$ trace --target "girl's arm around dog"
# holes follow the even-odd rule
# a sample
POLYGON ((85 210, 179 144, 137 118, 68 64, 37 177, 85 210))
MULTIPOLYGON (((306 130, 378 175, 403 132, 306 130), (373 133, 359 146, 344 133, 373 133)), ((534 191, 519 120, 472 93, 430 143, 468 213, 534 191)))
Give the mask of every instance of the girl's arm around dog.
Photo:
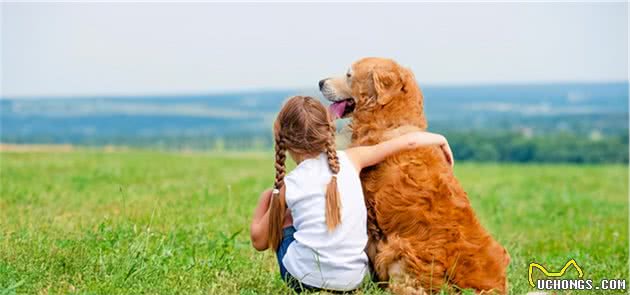
POLYGON ((451 150, 445 137, 439 134, 421 131, 417 131, 402 135, 372 146, 362 146, 351 148, 345 151, 357 169, 359 171, 366 167, 374 165, 382 161, 387 157, 398 152, 423 147, 436 145, 440 147, 444 154, 447 161, 453 166, 454 162, 451 150))

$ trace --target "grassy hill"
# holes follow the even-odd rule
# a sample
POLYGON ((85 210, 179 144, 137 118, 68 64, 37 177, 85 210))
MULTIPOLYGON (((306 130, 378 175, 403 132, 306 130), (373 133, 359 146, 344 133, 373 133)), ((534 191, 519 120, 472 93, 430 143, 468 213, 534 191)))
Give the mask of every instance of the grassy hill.
MULTIPOLYGON (((163 153, 139 151, 106 152, 98 150, 80 150, 69 152, 0 152, 0 294, 25 293, 33 294, 80 293, 121 294, 141 293, 228 294, 266 294, 287 292, 279 278, 274 256, 270 253, 257 253, 249 244, 248 228, 252 211, 260 192, 272 184, 273 175, 271 154, 206 154, 163 153)), ((529 262, 541 263, 551 270, 562 267, 571 257, 583 268, 585 277, 597 281, 602 278, 628 278, 628 171, 625 165, 518 165, 457 163, 455 170, 482 222, 511 253, 512 261, 509 272, 511 294, 522 294, 531 290, 526 279, 529 262)), ((367 284, 360 293, 381 293, 374 285, 367 284)))

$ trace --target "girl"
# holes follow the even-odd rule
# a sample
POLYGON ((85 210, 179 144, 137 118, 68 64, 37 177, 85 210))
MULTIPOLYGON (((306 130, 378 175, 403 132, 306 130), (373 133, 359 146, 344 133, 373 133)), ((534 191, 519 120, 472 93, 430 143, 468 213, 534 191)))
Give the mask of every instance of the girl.
POLYGON ((448 161, 452 163, 452 156, 446 140, 443 136, 426 132, 413 132, 373 146, 357 147, 337 152, 335 148, 335 129, 333 121, 323 104, 311 97, 297 96, 290 98, 283 106, 274 123, 276 180, 273 189, 262 193, 251 224, 251 238, 254 248, 260 251, 270 248, 276 252, 281 276, 295 291, 312 290, 349 291, 357 288, 368 273, 368 258, 364 251, 368 239, 366 225, 367 214, 359 174, 362 168, 376 164, 393 153, 422 146, 440 145, 448 161), (296 168, 286 175, 285 162, 287 152, 297 164, 296 168))

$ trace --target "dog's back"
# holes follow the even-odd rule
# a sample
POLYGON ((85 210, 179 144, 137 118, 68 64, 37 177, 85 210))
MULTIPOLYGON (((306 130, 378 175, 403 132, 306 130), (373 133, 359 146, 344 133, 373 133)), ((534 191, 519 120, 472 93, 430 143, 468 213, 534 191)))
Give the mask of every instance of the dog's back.
POLYGON ((378 165, 361 173, 367 205, 374 215, 374 222, 380 232, 376 246, 377 253, 373 263, 380 279, 390 279, 393 274, 404 286, 429 290, 440 290, 446 283, 456 285, 461 288, 472 288, 478 290, 495 290, 504 294, 506 285, 505 271, 509 259, 506 252, 487 232, 480 224, 475 215, 466 194, 454 176, 440 149, 436 148, 423 148, 394 155, 378 165), (407 277, 415 278, 410 281, 407 277))

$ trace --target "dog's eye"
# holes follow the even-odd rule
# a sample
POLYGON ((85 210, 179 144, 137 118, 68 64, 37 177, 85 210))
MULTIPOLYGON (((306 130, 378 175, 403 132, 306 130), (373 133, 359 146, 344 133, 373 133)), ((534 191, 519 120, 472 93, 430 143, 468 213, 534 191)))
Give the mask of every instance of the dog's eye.
POLYGON ((351 73, 347 73, 346 76, 348 78, 350 78, 351 77, 351 73))

